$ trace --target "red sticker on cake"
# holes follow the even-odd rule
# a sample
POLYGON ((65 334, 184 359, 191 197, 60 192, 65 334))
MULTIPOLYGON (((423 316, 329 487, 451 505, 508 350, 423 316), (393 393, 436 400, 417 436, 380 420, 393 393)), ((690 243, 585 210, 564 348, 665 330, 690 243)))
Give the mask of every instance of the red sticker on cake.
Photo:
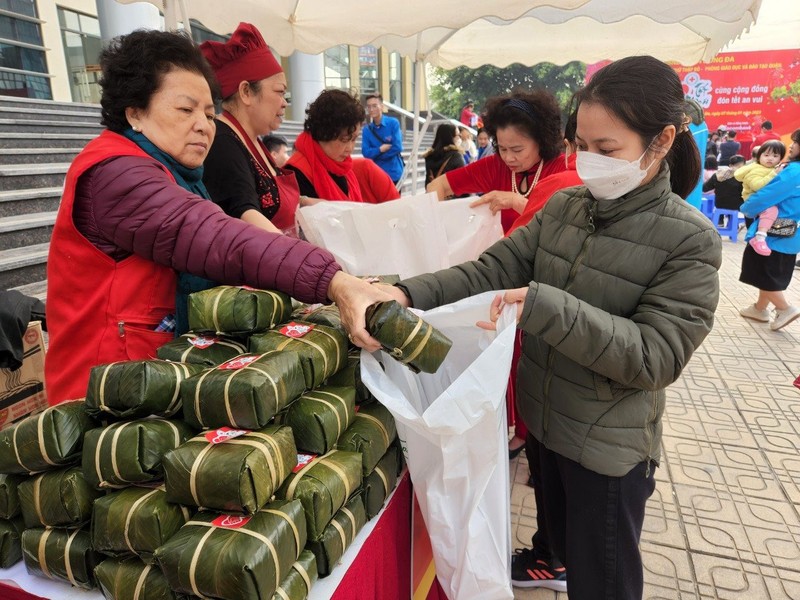
POLYGON ((314 325, 310 324, 291 322, 280 329, 280 332, 284 335, 293 338, 302 338, 314 328, 314 325))
POLYGON ((233 529, 237 529, 242 527, 247 524, 252 517, 248 516, 230 515, 221 515, 211 522, 213 526, 233 529))
POLYGON ((257 355, 244 355, 232 359, 218 366, 219 369, 234 370, 242 368, 248 365, 258 359, 260 357, 257 355))
POLYGON ((205 337, 199 336, 199 337, 188 339, 189 343, 195 347, 202 349, 209 347, 219 341, 219 338, 215 337, 205 337))
POLYGON ((234 429, 227 427, 222 427, 217 429, 208 431, 204 434, 206 439, 212 444, 216 444, 223 443, 231 439, 250 433, 249 430, 234 429))
POLYGON ((318 456, 315 454, 297 454, 297 464, 292 473, 296 473, 306 466, 313 460, 318 456))

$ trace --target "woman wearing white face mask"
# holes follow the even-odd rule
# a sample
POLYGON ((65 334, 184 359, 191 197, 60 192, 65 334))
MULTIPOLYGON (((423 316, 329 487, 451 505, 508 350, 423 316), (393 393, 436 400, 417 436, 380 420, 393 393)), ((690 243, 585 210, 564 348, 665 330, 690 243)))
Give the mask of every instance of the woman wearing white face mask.
MULTIPOLYGON (((720 238, 711 223, 683 200, 699 179, 700 159, 688 128, 680 79, 671 67, 649 56, 622 59, 600 70, 575 97, 577 113, 578 172, 586 185, 555 193, 529 224, 487 250, 478 260, 432 274, 408 279, 387 290, 404 305, 427 309, 488 290, 508 289, 490 307, 490 321, 482 326, 492 327, 504 304, 515 304, 524 339, 518 378, 518 407, 533 437, 541 471, 541 495, 552 548, 565 564, 570 600, 613 598, 620 600, 640 599, 643 592, 642 562, 638 547, 646 503, 654 488, 654 472, 660 456, 664 388, 674 382, 712 327, 719 292, 720 238)), ((523 549, 512 558, 512 580, 519 587, 536 586, 536 555, 523 549)))

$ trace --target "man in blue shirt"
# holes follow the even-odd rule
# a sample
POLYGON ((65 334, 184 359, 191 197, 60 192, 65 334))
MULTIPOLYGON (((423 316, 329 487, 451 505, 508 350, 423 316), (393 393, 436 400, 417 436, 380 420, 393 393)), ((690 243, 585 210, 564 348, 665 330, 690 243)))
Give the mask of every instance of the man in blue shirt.
POLYGON ((402 133, 397 119, 383 114, 383 100, 381 95, 376 93, 367 97, 366 108, 370 121, 368 125, 362 130, 362 152, 363 156, 375 162, 381 169, 387 173, 394 183, 397 183, 403 174, 404 164, 401 154, 403 147, 402 133))

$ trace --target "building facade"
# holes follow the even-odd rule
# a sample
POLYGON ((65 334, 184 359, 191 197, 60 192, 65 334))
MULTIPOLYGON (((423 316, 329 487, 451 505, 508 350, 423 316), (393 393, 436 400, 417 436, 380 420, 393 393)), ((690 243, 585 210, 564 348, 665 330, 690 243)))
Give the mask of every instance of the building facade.
MULTIPOLYGON (((100 97, 98 81, 100 76, 99 57, 104 35, 108 27, 102 13, 98 19, 98 3, 101 12, 122 10, 111 0, 0 0, 0 95, 17 96, 66 102, 97 103, 100 97)), ((360 47, 341 45, 327 50, 322 56, 303 61, 281 59, 289 81, 289 94, 301 101, 290 105, 287 117, 302 121, 306 103, 317 94, 308 93, 331 87, 357 91, 363 96, 378 92, 390 103, 407 108, 412 106, 412 63, 397 53, 368 45, 360 47), (292 83, 295 79, 304 83, 303 93, 294 90, 292 83)), ((226 37, 211 31, 199 23, 192 22, 192 34, 197 43, 210 39, 222 40, 226 37)), ((163 28, 163 18, 156 16, 156 20, 163 28)), ((265 36, 269 42, 269 31, 263 31, 265 36)), ((130 23, 130 31, 138 26, 130 23)), ((153 26, 151 21, 141 25, 153 26)))

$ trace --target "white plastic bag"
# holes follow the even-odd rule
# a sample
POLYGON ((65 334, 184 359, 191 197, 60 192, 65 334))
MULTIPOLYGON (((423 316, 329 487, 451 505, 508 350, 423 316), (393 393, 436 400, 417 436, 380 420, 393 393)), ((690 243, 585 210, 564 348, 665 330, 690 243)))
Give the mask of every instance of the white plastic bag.
POLYGON ((432 193, 406 197, 377 205, 337 201, 321 202, 298 210, 297 219, 304 234, 309 241, 332 252, 345 271, 357 275, 396 274, 403 278, 434 271, 475 258, 490 245, 502 237, 502 229, 498 215, 493 216, 487 207, 469 208, 470 199, 461 199, 440 203, 432 193))
POLYGON ((385 372, 374 355, 362 351, 362 381, 395 417, 415 491, 431 540, 437 574, 445 592, 451 600, 500 600, 513 598, 510 582, 511 533, 510 528, 510 492, 505 397, 515 334, 515 307, 507 307, 498 322, 498 333, 485 331, 474 325, 478 320, 488 320, 489 306, 496 293, 489 292, 423 313, 424 319, 451 338, 453 345, 444 363, 435 374, 416 374, 384 353, 380 353, 385 372))

